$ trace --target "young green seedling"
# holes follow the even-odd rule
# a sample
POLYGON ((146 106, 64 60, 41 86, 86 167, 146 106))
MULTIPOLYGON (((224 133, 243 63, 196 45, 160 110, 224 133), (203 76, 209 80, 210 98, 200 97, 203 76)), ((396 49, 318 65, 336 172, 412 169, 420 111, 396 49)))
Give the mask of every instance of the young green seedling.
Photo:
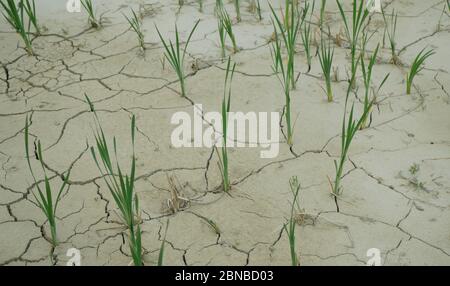
POLYGON ((298 196, 300 189, 300 185, 296 176, 292 176, 289 181, 291 191, 293 195, 293 201, 291 202, 290 217, 284 225, 283 227, 287 234, 290 247, 291 265, 294 266, 301 266, 296 252, 296 236, 295 232, 297 223, 295 217, 295 209, 299 204, 298 200, 298 196))
POLYGON ((325 14, 326 0, 321 0, 320 15, 319 22, 319 26, 322 30, 323 28, 323 26, 325 14))
POLYGON ((233 0, 236 12, 237 17, 235 18, 237 18, 237 22, 240 22, 241 20, 240 5, 239 0, 233 0))
POLYGON ((17 6, 14 0, 0 0, 0 4, 4 10, 2 13, 4 17, 7 21, 15 30, 19 34, 23 41, 25 45, 25 50, 29 55, 33 55, 32 43, 29 34, 29 28, 28 31, 25 27, 24 16, 24 6, 22 2, 18 2, 17 6))
POLYGON ((283 61, 281 53, 281 43, 276 32, 275 24, 274 23, 275 39, 272 43, 272 47, 271 51, 273 63, 272 68, 283 88, 284 93, 285 97, 285 108, 284 113, 287 129, 287 142, 289 146, 292 146, 293 138, 291 120, 290 91, 291 76, 294 74, 288 70, 292 68, 288 61, 287 68, 283 61))
POLYGON ((231 59, 229 56, 228 60, 225 78, 223 99, 221 108, 222 122, 222 141, 221 156, 219 153, 219 168, 221 172, 222 178, 222 184, 224 192, 228 193, 230 189, 229 168, 228 162, 227 143, 228 119, 228 114, 230 110, 231 94, 231 86, 236 65, 235 62, 231 68, 231 59))
MULTIPOLYGON (((304 22, 302 26, 303 27, 301 35, 303 47, 304 47, 307 60, 308 68, 307 72, 308 74, 311 69, 311 63, 312 59, 311 50, 311 20, 313 13, 315 4, 315 0, 313 2, 309 20, 304 22)), ((306 15, 309 9, 309 2, 305 2, 305 8, 303 9, 304 17, 306 17, 306 15)))
POLYGON ((360 34, 363 29, 366 20, 370 12, 364 7, 365 0, 353 0, 352 19, 351 25, 351 30, 348 22, 347 17, 339 1, 340 0, 336 0, 340 13, 341 17, 343 18, 346 35, 348 40, 350 44, 351 56, 351 75, 350 82, 352 88, 355 88, 356 82, 356 75, 360 57, 357 54, 357 46, 360 34), (359 1, 359 6, 357 5, 357 1, 359 1))
POLYGON ((416 57, 413 62, 410 70, 406 77, 406 93, 409 94, 411 93, 411 85, 412 87, 414 77, 422 70, 424 69, 423 64, 426 59, 434 54, 435 54, 434 50, 430 50, 426 52, 424 47, 416 57))
POLYGON ((166 226, 164 236, 161 245, 158 257, 158 261, 157 266, 163 266, 163 262, 165 247, 166 240, 169 224, 169 219, 166 224, 166 226))
POLYGON ((57 207, 61 199, 61 195, 67 184, 70 174, 70 168, 66 175, 62 174, 63 182, 55 198, 53 196, 50 181, 46 173, 42 153, 42 149, 40 141, 37 142, 37 150, 35 150, 36 158, 40 163, 44 176, 44 180, 45 192, 41 189, 31 166, 30 158, 29 145, 29 121, 28 116, 26 116, 25 131, 25 150, 27 162, 29 169, 34 181, 34 184, 38 191, 38 197, 33 191, 32 193, 35 199, 37 204, 44 214, 48 221, 50 226, 51 236, 51 242, 54 248, 58 243, 56 227, 56 215, 57 207))
POLYGON ((133 115, 131 122, 131 132, 132 150, 131 167, 129 175, 123 173, 117 158, 117 143, 115 137, 113 137, 113 150, 111 152, 105 135, 96 112, 94 112, 97 127, 94 135, 96 143, 95 147, 91 146, 90 150, 97 167, 119 210, 124 224, 129 231, 129 242, 134 264, 137 266, 143 266, 142 257, 141 232, 139 224, 139 202, 135 190, 135 180, 136 160, 134 144, 135 140, 135 116, 133 115), (111 153, 114 152, 115 162, 112 160, 111 153))
POLYGON ((144 37, 141 26, 141 22, 137 15, 133 9, 131 9, 133 17, 127 17, 125 14, 124 16, 130 25, 130 26, 136 34, 138 39, 139 45, 143 51, 145 48, 144 37))
POLYGON ((218 18, 218 30, 220 43, 221 49, 221 57, 224 58, 225 56, 225 50, 226 46, 225 45, 226 37, 226 33, 224 24, 221 18, 218 18))
POLYGON ((332 193, 335 197, 335 199, 342 193, 341 183, 343 172, 344 164, 347 159, 348 152, 353 138, 356 133, 360 128, 361 124, 365 121, 369 111, 372 107, 373 103, 373 100, 368 103, 366 108, 361 116, 358 120, 354 119, 354 105, 352 104, 351 110, 347 121, 347 111, 348 99, 351 89, 351 83, 349 83, 346 98, 344 110, 344 114, 342 126, 341 141, 341 148, 339 161, 334 159, 334 164, 336 172, 334 183, 335 184, 331 184, 332 189, 332 193))
POLYGON ((225 8, 223 8, 218 12, 219 14, 219 20, 223 23, 220 25, 222 25, 230 39, 232 43, 233 47, 233 52, 235 53, 239 51, 238 47, 237 46, 235 36, 233 32, 233 27, 232 22, 230 18, 228 13, 225 8))
POLYGON ((330 40, 326 41, 322 36, 319 54, 319 59, 323 74, 326 84, 326 93, 328 101, 328 102, 332 102, 333 100, 333 96, 331 86, 331 82, 332 80, 331 75, 332 65, 334 53, 334 46, 332 49, 331 45, 332 45, 330 40))
MULTIPOLYGON (((384 33, 387 34, 389 41, 391 53, 391 62, 394 64, 398 64, 399 60, 396 51, 396 39, 395 41, 398 13, 395 13, 395 12, 394 8, 390 16, 390 21, 388 21, 384 12, 384 9, 382 9, 382 14, 384 21, 385 25, 385 29, 384 33)), ((384 34, 383 39, 385 36, 384 34)))
POLYGON ((28 31, 29 29, 30 31, 30 25, 32 24, 36 31, 36 34, 39 35, 41 34, 37 19, 36 9, 35 5, 35 1, 33 0, 30 2, 29 0, 25 0, 25 2, 21 2, 29 19, 28 31))
POLYGON ((280 20, 272 6, 269 3, 269 6, 273 14, 275 31, 274 30, 275 35, 281 34, 282 38, 288 54, 287 69, 286 70, 289 75, 290 83, 293 90, 296 86, 296 78, 294 75, 295 71, 294 67, 295 59, 295 49, 297 38, 298 32, 303 21, 304 17, 300 17, 296 12, 293 2, 287 2, 286 12, 285 19, 285 24, 280 20), (289 16, 290 21, 286 22, 286 17, 289 16))
POLYGON ((157 27, 155 26, 158 34, 162 42, 165 49, 165 56, 176 73, 178 77, 180 83, 181 89, 181 96, 184 97, 186 96, 185 87, 184 62, 185 57, 188 45, 189 45, 192 36, 200 21, 201 20, 197 20, 194 26, 191 31, 184 47, 183 51, 181 53, 181 44, 179 39, 179 35, 177 25, 175 25, 175 34, 176 38, 175 41, 175 45, 170 39, 168 43, 165 41, 157 27))
POLYGON ((92 0, 81 0, 81 3, 88 15, 88 21, 91 26, 91 27, 96 29, 100 27, 100 24, 96 18, 95 15, 94 6, 93 8, 92 0))
POLYGON ((375 50, 369 60, 367 67, 366 66, 363 54, 361 54, 361 67, 363 76, 365 91, 363 106, 364 110, 367 111, 367 115, 362 122, 360 126, 360 130, 366 128, 366 123, 368 118, 371 117, 371 110, 372 104, 370 103, 376 101, 375 97, 388 78, 390 74, 388 73, 382 81, 378 88, 376 92, 374 90, 372 98, 370 98, 371 83, 372 75, 373 68, 376 62, 376 59, 379 48, 378 44, 375 50))

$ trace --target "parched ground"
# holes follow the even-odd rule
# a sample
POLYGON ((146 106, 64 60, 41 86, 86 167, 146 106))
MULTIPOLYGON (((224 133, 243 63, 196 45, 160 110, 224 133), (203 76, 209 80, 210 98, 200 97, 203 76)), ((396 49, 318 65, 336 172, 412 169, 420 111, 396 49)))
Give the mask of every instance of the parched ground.
MULTIPOLYGON (((400 65, 391 64, 387 43, 380 53, 374 72, 374 85, 378 85, 388 72, 390 77, 378 96, 370 127, 357 133, 350 150, 343 181, 343 194, 336 202, 330 194, 329 178, 335 175, 333 162, 340 153, 340 130, 343 117, 349 59, 345 41, 341 41, 343 26, 335 1, 327 1, 326 16, 336 46, 334 63, 337 79, 333 84, 334 102, 328 103, 322 89, 324 85, 318 57, 314 57, 311 71, 307 73, 306 57, 299 40, 295 68, 300 74, 297 89, 292 92, 292 109, 296 120, 293 149, 289 149, 281 135, 280 154, 274 159, 260 159, 259 148, 235 148, 230 150, 230 169, 233 186, 229 196, 220 191, 220 177, 215 150, 207 148, 175 148, 171 146, 170 135, 175 126, 170 124, 170 118, 177 110, 192 113, 193 104, 203 104, 204 111, 219 111, 222 98, 225 63, 221 60, 213 1, 205 1, 203 14, 199 12, 197 1, 189 1, 179 10, 177 1, 94 1, 103 26, 100 30, 89 29, 85 12, 71 14, 65 11, 65 3, 57 4, 53 1, 38 1, 39 20, 44 29, 43 35, 32 39, 36 56, 26 55, 18 36, 2 18, 0 26, 0 265, 66 265, 66 250, 75 247, 81 251, 83 265, 127 265, 131 261, 124 227, 119 221, 115 204, 95 165, 88 148, 93 142, 94 117, 85 99, 85 93, 92 99, 106 134, 118 137, 119 158, 125 169, 131 156, 130 117, 136 115, 137 192, 142 210, 143 243, 146 265, 155 264, 167 221, 170 220, 165 261, 169 265, 290 265, 288 240, 282 228, 288 216, 292 197, 287 180, 296 174, 301 184, 300 203, 305 212, 304 219, 297 228, 297 249, 302 265, 366 265, 368 248, 379 248, 383 265, 450 265, 450 36, 450 14, 445 1, 396 0, 382 1, 388 13, 394 7, 399 14, 397 36, 400 65), (72 168, 68 191, 64 193, 57 211, 59 244, 54 250, 50 245, 48 223, 31 195, 36 190, 25 160, 24 127, 26 114, 31 118, 31 140, 41 139, 47 171, 54 189, 62 185, 61 174, 72 168), (197 19, 201 19, 186 57, 187 98, 181 98, 175 74, 163 59, 163 49, 155 30, 155 23, 163 35, 173 39, 175 20, 184 40, 197 19), (426 61, 426 68, 416 77, 412 95, 405 94, 405 76, 414 57, 425 47, 436 49, 436 54, 426 61), (128 14, 131 7, 142 12, 146 46, 145 54, 137 46, 137 39, 121 13, 128 14), (167 178, 173 178, 181 198, 180 210, 173 215, 167 205, 175 192, 167 178), (214 231, 206 221, 213 220, 220 231, 214 231)), ((263 20, 259 21, 248 9, 248 1, 242 1, 242 22, 235 24, 234 29, 240 51, 231 57, 238 65, 233 84, 232 111, 281 111, 284 103, 282 89, 271 69, 270 40, 273 31, 267 2, 262 0, 263 20)), ((382 41, 384 25, 381 15, 372 15, 370 30, 377 31, 369 43, 369 53, 382 41)), ((364 86, 359 78, 357 95, 351 94, 359 115, 364 86)), ((314 36, 318 41, 317 18, 313 17, 314 36)), ((234 18, 235 12, 231 3, 225 6, 234 18)), ((351 1, 343 1, 348 12, 351 1)), ((37 160, 32 160, 36 170, 37 160)))

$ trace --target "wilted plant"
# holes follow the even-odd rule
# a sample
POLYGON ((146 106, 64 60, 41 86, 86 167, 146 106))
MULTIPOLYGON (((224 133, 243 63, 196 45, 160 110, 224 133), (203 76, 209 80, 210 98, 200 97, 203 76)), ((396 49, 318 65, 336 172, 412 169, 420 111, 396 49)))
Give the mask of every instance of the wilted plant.
POLYGON ((16 31, 22 39, 25 45, 25 49, 29 55, 33 55, 32 43, 29 34, 29 28, 28 31, 25 27, 24 16, 24 6, 22 0, 17 6, 14 0, 0 0, 0 3, 4 11, 2 13, 4 17, 7 21, 16 31))
POLYGON ((332 81, 331 75, 332 65, 334 54, 334 46, 332 49, 331 45, 332 45, 330 40, 326 41, 322 36, 321 42, 319 54, 318 53, 320 63, 323 73, 324 78, 326 83, 326 93, 328 101, 328 102, 332 102, 333 100, 333 96, 331 86, 331 79, 332 81))
POLYGON ((241 20, 240 5, 239 0, 233 0, 236 12, 237 17, 236 17, 238 22, 242 21, 241 20))
POLYGON ((88 21, 92 28, 99 28, 100 26, 100 24, 96 18, 95 15, 94 6, 93 8, 92 0, 81 0, 81 3, 88 15, 88 21))
POLYGON ((58 243, 56 227, 56 215, 57 207, 60 201, 61 195, 67 184, 70 174, 70 169, 67 173, 67 175, 62 174, 63 182, 55 198, 53 197, 52 190, 49 179, 46 173, 42 154, 42 150, 40 141, 37 142, 37 150, 35 150, 36 158, 40 163, 42 170, 44 174, 44 180, 45 192, 41 189, 31 166, 30 158, 29 145, 29 121, 28 116, 26 116, 25 131, 25 148, 27 163, 34 181, 35 186, 38 191, 38 197, 33 191, 32 193, 37 203, 37 204, 44 214, 49 222, 51 234, 51 242, 54 248, 58 243))
POLYGON ((285 107, 284 114, 287 127, 287 142, 289 146, 292 146, 293 136, 292 132, 291 117, 290 94, 290 90, 291 76, 293 76, 293 72, 288 71, 294 67, 290 64, 288 59, 287 68, 285 65, 282 58, 281 51, 281 42, 278 37, 274 26, 275 32, 275 39, 272 43, 272 47, 271 51, 273 62, 272 68, 280 82, 283 88, 285 97, 285 107))
POLYGON ((29 29, 30 31, 30 24, 32 24, 36 31, 37 35, 39 35, 41 34, 40 29, 38 25, 36 10, 35 5, 35 1, 33 0, 30 2, 29 0, 25 0, 25 2, 20 2, 23 6, 27 15, 29 19, 28 31, 29 29))
POLYGON ((238 48, 236 42, 235 36, 233 32, 233 27, 232 22, 230 18, 228 13, 225 8, 223 8, 218 12, 219 14, 219 21, 223 22, 221 24, 223 28, 224 28, 232 43, 234 53, 238 52, 238 48))
POLYGON ((360 58, 357 54, 357 46, 359 37, 362 30, 365 24, 365 21, 369 14, 368 10, 364 6, 365 0, 359 0, 359 7, 357 4, 357 0, 353 0, 351 31, 347 18, 339 0, 336 0, 342 18, 343 18, 346 35, 348 40, 350 44, 351 54, 351 80, 350 78, 351 87, 354 88, 355 84, 356 74, 359 63, 360 58))
POLYGON ((358 120, 354 119, 354 105, 352 104, 351 110, 347 121, 347 109, 348 99, 351 89, 351 85, 349 82, 346 98, 344 110, 344 114, 342 126, 341 141, 341 148, 339 161, 334 159, 334 164, 336 172, 334 183, 335 184, 331 184, 332 189, 332 193, 336 198, 341 194, 342 190, 340 183, 341 183, 342 175, 344 167, 344 164, 347 159, 347 155, 353 138, 356 133, 360 128, 361 124, 365 121, 369 111, 371 109, 374 102, 373 100, 369 101, 368 105, 364 110, 362 115, 358 120))
MULTIPOLYGON (((395 13, 395 12, 394 8, 390 16, 390 21, 388 21, 384 12, 384 9, 382 9, 382 14, 384 21, 385 25, 385 29, 384 33, 387 34, 389 41, 391 53, 392 59, 391 57, 391 62, 396 65, 399 61, 396 52, 396 38, 395 40, 397 23, 398 13, 395 13)), ((383 39, 386 36, 384 35, 383 39)))
POLYGON ((141 50, 145 50, 144 37, 143 32, 142 34, 141 22, 137 15, 133 9, 131 9, 132 13, 132 17, 128 17, 124 15, 130 26, 136 34, 138 38, 139 44, 139 46, 143 49, 141 50))
POLYGON ((231 92, 231 86, 236 64, 234 63, 231 68, 231 59, 229 56, 228 60, 225 78, 224 88, 224 92, 221 109, 222 121, 222 141, 221 156, 219 153, 219 168, 221 172, 223 188, 224 192, 228 192, 230 189, 230 184, 228 168, 227 138, 228 120, 228 114, 230 110, 231 92))
POLYGON ((293 195, 293 200, 291 203, 290 217, 287 222, 283 227, 287 234, 290 247, 290 253, 292 266, 301 266, 296 252, 296 237, 295 232, 297 223, 295 217, 295 209, 298 204, 298 196, 300 188, 300 185, 296 176, 292 176, 289 181, 291 191, 293 195))
POLYGON ((371 82, 373 68, 376 62, 376 59, 379 48, 378 44, 375 50, 369 60, 367 68, 365 62, 363 55, 361 55, 361 67, 363 76, 365 91, 363 106, 364 110, 367 110, 367 115, 362 122, 359 129, 364 129, 366 126, 367 118, 370 118, 372 103, 376 100, 375 96, 384 84, 388 78, 390 74, 388 73, 382 81, 378 88, 378 90, 374 93, 372 98, 370 98, 371 82))
POLYGON ((430 50, 426 52, 424 47, 419 53, 414 60, 411 66, 410 72, 407 74, 406 81, 406 93, 409 94, 411 93, 411 88, 413 81, 414 77, 424 68, 423 65, 424 61, 429 57, 434 54, 435 54, 434 50, 430 50))
MULTIPOLYGON (((311 51, 311 20, 313 13, 315 4, 315 0, 313 2, 309 20, 304 22, 302 26, 303 27, 301 35, 302 39, 302 43, 304 47, 307 60, 308 67, 307 74, 311 69, 311 62, 312 58, 311 51)), ((309 9, 309 2, 305 2, 305 8, 303 9, 304 17, 306 17, 306 15, 309 9)))
POLYGON ((187 48, 194 32, 200 21, 198 19, 191 31, 184 47, 184 48, 181 54, 181 48, 177 26, 175 24, 175 36, 176 34, 175 44, 173 44, 171 40, 167 43, 162 36, 160 32, 156 26, 156 29, 165 49, 165 56, 176 73, 180 82, 181 90, 181 94, 184 98, 186 96, 185 87, 184 65, 184 61, 187 48))

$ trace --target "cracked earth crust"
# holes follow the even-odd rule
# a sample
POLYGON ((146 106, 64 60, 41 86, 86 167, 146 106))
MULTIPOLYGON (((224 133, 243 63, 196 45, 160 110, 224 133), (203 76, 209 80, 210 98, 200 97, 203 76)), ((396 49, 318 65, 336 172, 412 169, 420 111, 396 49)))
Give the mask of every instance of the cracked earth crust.
MULTIPOLYGON (((346 89, 346 72, 349 66, 348 49, 336 45, 334 66, 338 68, 337 81, 333 82, 334 102, 326 103, 318 56, 313 57, 312 68, 308 73, 303 47, 298 42, 295 71, 300 73, 297 89, 291 93, 294 117, 298 117, 294 130, 294 145, 289 149, 280 132, 280 154, 274 159, 260 159, 258 148, 231 148, 229 154, 232 189, 229 195, 221 193, 217 154, 209 148, 174 148, 170 142, 172 114, 178 111, 192 112, 194 104, 202 104, 204 111, 220 111, 225 63, 221 60, 213 1, 205 1, 203 14, 199 12, 196 1, 187 1, 180 11, 176 1, 94 1, 104 26, 98 30, 88 28, 85 12, 70 14, 65 11, 65 5, 46 0, 37 2, 40 24, 46 28, 41 36, 33 37, 34 56, 27 56, 19 39, 2 18, 0 27, 0 265, 65 265, 68 260, 67 249, 75 247, 81 251, 82 265, 128 265, 131 261, 125 229, 119 220, 114 202, 91 157, 89 146, 95 142, 93 136, 94 117, 83 94, 88 95, 94 104, 106 134, 118 137, 120 162, 127 162, 130 156, 129 124, 132 115, 136 116, 137 193, 142 211, 142 240, 145 264, 152 265, 156 263, 167 220, 171 222, 166 239, 165 265, 290 265, 288 240, 282 228, 289 213, 291 196, 288 181, 291 176, 297 175, 302 186, 298 197, 307 217, 297 229, 297 250, 301 265, 366 265, 368 248, 380 248, 382 265, 450 265, 450 12, 443 9, 445 1, 394 0, 382 2, 388 12, 394 7, 399 14, 397 44, 401 64, 391 65, 388 46, 383 47, 374 70, 374 82, 380 82, 389 71, 390 77, 378 96, 370 127, 358 132, 352 144, 342 182, 344 191, 336 202, 330 194, 329 178, 334 176, 333 160, 340 155, 340 133, 346 89), (54 185, 61 185, 61 174, 71 169, 69 188, 63 194, 57 213, 58 246, 52 250, 48 223, 33 198, 35 188, 25 160, 24 143, 24 127, 27 114, 31 118, 30 133, 32 141, 39 138, 42 142, 46 171, 54 185), (184 40, 197 19, 202 19, 187 52, 186 71, 187 98, 180 97, 176 76, 167 63, 162 65, 163 49, 154 27, 156 23, 164 36, 173 38, 175 20, 184 40), (425 68, 415 79, 412 95, 406 95, 404 78, 414 57, 425 47, 434 48, 437 53, 426 61, 425 68), (128 13, 130 7, 144 12, 143 25, 146 49, 143 54, 122 13, 128 13), (169 212, 166 201, 172 197, 167 176, 176 177, 183 198, 188 202, 174 214, 169 212), (412 166, 419 167, 417 172, 410 172, 412 166), (213 221, 218 229, 212 228, 208 221, 213 221)), ((233 86, 232 111, 282 111, 284 100, 278 80, 272 72, 269 40, 273 31, 267 1, 261 1, 264 20, 260 21, 246 9, 248 2, 242 1, 242 21, 234 26, 239 52, 232 56, 237 65, 233 86)), ((334 36, 343 28, 336 3, 328 0, 326 20, 334 36)), ((381 15, 375 14, 369 27, 375 33, 369 44, 369 53, 382 41, 384 24, 381 15)), ((359 113, 363 86, 358 80, 359 91, 351 96, 359 113)), ((317 36, 317 21, 313 18, 313 33, 317 36)), ((233 5, 226 4, 229 13, 234 16, 233 5)), ((343 1, 346 10, 350 12, 350 1, 343 1)))

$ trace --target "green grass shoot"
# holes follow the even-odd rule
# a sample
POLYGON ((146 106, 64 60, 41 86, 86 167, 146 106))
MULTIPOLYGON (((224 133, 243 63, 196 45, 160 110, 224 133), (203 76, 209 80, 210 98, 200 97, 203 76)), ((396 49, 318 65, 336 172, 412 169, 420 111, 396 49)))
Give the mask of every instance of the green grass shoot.
POLYGON ((233 52, 235 53, 239 51, 238 47, 237 46, 236 39, 233 30, 233 25, 229 15, 225 8, 223 8, 218 12, 219 16, 219 20, 223 23, 220 25, 222 25, 230 39, 232 43, 233 47, 233 52))
MULTIPOLYGON (((311 20, 313 13, 314 9, 315 1, 313 1, 311 12, 308 20, 303 22, 301 35, 303 47, 304 47, 305 52, 307 60, 308 67, 307 74, 311 69, 311 63, 312 59, 311 48, 311 20)), ((307 14, 309 9, 309 2, 305 2, 305 6, 303 10, 304 16, 305 18, 307 14)))
POLYGON ((67 175, 62 174, 63 182, 55 198, 53 196, 52 188, 48 177, 46 173, 42 153, 42 149, 40 141, 37 142, 37 150, 35 150, 36 158, 40 163, 44 176, 44 180, 45 191, 41 189, 31 166, 30 158, 29 143, 29 121, 28 116, 26 116, 25 131, 25 149, 27 162, 36 187, 38 192, 37 196, 33 191, 32 193, 37 203, 37 204, 44 214, 49 222, 51 234, 51 244, 55 247, 58 243, 56 225, 56 214, 58 205, 60 201, 62 192, 68 184, 67 184, 70 174, 70 169, 67 173, 67 175))
POLYGON ((92 3, 92 0, 81 0, 81 3, 88 15, 88 21, 92 28, 99 28, 100 26, 100 24, 98 20, 96 19, 95 14, 94 7, 92 3))
POLYGON ((158 28, 156 27, 157 32, 163 44, 165 51, 165 56, 176 73, 178 77, 180 83, 181 89, 181 96, 184 97, 186 96, 185 86, 184 61, 188 45, 189 45, 192 36, 200 21, 201 20, 197 20, 194 26, 191 31, 184 47, 183 51, 181 53, 181 45, 177 25, 175 25, 175 44, 170 40, 167 42, 163 37, 160 32, 158 28))
POLYGON ((234 62, 231 67, 231 58, 229 57, 228 59, 226 72, 224 86, 224 91, 222 103, 221 107, 222 125, 222 142, 221 153, 219 156, 219 167, 222 177, 222 185, 224 192, 228 193, 231 186, 229 176, 229 170, 228 157, 227 146, 228 114, 230 110, 231 106, 231 96, 232 92, 231 86, 236 65, 234 62))
POLYGON ((399 61, 396 50, 396 33, 397 23, 398 13, 395 13, 395 12, 394 8, 390 16, 390 21, 388 21, 384 11, 384 9, 382 9, 382 14, 385 25, 385 28, 383 38, 387 35, 389 41, 391 53, 391 61, 394 65, 399 63, 399 61))
POLYGON ((141 26, 141 22, 137 15, 133 9, 131 9, 132 13, 132 17, 129 17, 125 15, 124 16, 130 25, 130 26, 132 29, 136 34, 138 39, 139 45, 143 51, 145 48, 144 37, 141 26))
POLYGON ((41 34, 40 28, 39 27, 37 18, 35 1, 33 0, 30 3, 30 0, 25 0, 25 2, 21 2, 29 19, 28 30, 30 30, 30 25, 32 24, 36 31, 36 34, 39 35, 41 34))
POLYGON ((298 196, 300 189, 300 185, 296 176, 292 176, 289 181, 290 188, 293 195, 293 200, 291 203, 290 216, 286 223, 285 223, 283 227, 287 234, 290 248, 291 264, 293 266, 300 266, 300 262, 297 255, 296 250, 296 236, 295 232, 297 223, 295 217, 295 210, 297 205, 297 208, 299 204, 298 201, 298 196))
POLYGON ((332 48, 332 44, 330 39, 329 38, 327 42, 322 36, 319 53, 318 56, 319 56, 319 60, 322 70, 326 85, 326 93, 328 101, 328 102, 332 102, 333 100, 333 95, 331 85, 332 78, 331 77, 332 64, 334 55, 334 47, 332 48))
POLYGON ((406 79, 406 92, 407 94, 411 94, 411 89, 413 82, 414 77, 422 70, 423 70, 424 66, 423 65, 426 59, 436 53, 435 52, 434 50, 429 50, 425 52, 425 48, 419 52, 419 53, 414 60, 411 66, 410 70, 407 74, 406 79))
POLYGON ((221 57, 224 58, 226 53, 226 48, 225 44, 226 38, 226 33, 224 24, 221 18, 218 18, 218 30, 220 43, 221 49, 221 57))
POLYGON ((163 262, 165 249, 166 240, 169 224, 169 219, 166 224, 166 226, 164 236, 161 245, 158 257, 158 261, 157 266, 163 266, 163 262))
POLYGON ((23 41, 25 45, 25 50, 29 55, 33 55, 32 43, 29 34, 29 29, 26 29, 24 18, 24 6, 22 2, 18 2, 17 6, 14 0, 0 0, 0 4, 3 9, 2 13, 4 17, 7 21, 15 30, 19 34, 23 41))
POLYGON ((236 18, 239 23, 241 20, 240 5, 239 1, 241 0, 233 0, 236 12, 236 18))

